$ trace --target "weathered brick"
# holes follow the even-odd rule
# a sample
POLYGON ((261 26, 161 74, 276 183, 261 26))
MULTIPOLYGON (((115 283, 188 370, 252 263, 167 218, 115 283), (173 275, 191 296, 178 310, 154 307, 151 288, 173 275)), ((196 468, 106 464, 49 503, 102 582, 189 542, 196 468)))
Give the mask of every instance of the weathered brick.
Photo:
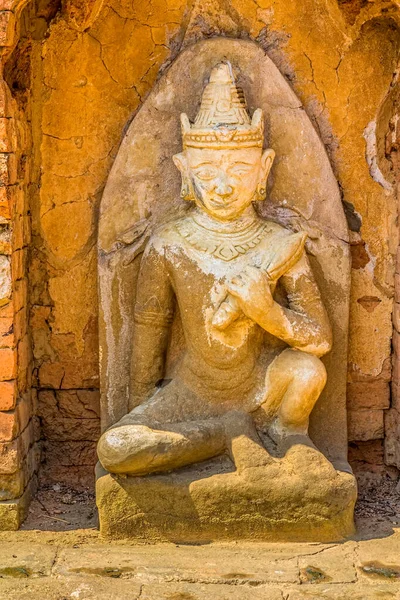
POLYGON ((366 441, 384 438, 384 419, 383 410, 374 410, 348 410, 348 437, 349 441, 366 441))
POLYGON ((39 391, 38 401, 38 412, 41 417, 50 420, 58 416, 70 418, 81 418, 98 419, 100 415, 99 398, 99 392, 91 390, 62 390, 58 391, 48 390, 39 391))
POLYGON ((0 188, 0 219, 7 219, 7 220, 11 219, 11 216, 10 203, 8 198, 7 187, 3 186, 1 187, 0 188))
POLYGON ((0 318, 0 348, 12 348, 14 345, 15 339, 14 341, 14 336, 13 321, 11 317, 5 318, 0 318))
POLYGON ((9 303, 12 293, 12 289, 11 268, 10 261, 9 257, 0 255, 0 306, 2 306, 9 303))
POLYGON ((349 461, 351 464, 356 463, 358 469, 367 470, 371 469, 371 466, 380 466, 384 464, 384 452, 383 440, 373 440, 366 442, 349 443, 349 461))
POLYGON ((8 348, 0 349, 0 381, 6 381, 14 379, 16 374, 16 350, 8 348))
POLYGON ((20 497, 23 493, 32 476, 37 469, 39 461, 40 453, 39 448, 35 444, 29 451, 27 455, 20 465, 20 469, 12 474, 8 474, 0 475, 0 501, 8 500, 20 497))
POLYGON ((0 254, 10 256, 12 252, 11 235, 11 231, 9 227, 3 227, 0 231, 0 254))
POLYGON ((400 330, 400 304, 396 301, 393 306, 393 323, 396 330, 398 333, 400 330))
POLYGON ((27 311, 25 307, 19 311, 15 314, 14 321, 14 330, 15 342, 17 343, 26 335, 27 331, 27 311))
POLYGON ((14 119, 8 118, 0 117, 0 152, 9 153, 15 151, 17 146, 17 142, 14 119))
POLYGON ((6 381, 4 382, 0 382, 0 411, 7 411, 11 410, 15 407, 16 401, 16 381, 6 381))
POLYGON ((5 441, 11 441, 16 437, 18 428, 18 417, 15 410, 8 412, 0 412, 0 440, 5 441))
POLYGON ((26 247, 30 242, 30 219, 28 215, 23 214, 16 216, 13 222, 13 232, 12 245, 14 251, 26 247))
POLYGON ((393 408, 386 412, 385 417, 385 430, 386 434, 385 441, 385 460, 386 464, 400 468, 400 412, 393 408))
POLYGON ((0 46, 7 47, 11 46, 14 42, 15 30, 15 17, 14 13, 8 10, 2 10, 0 13, 0 46))
POLYGON ((11 317, 14 315, 13 305, 12 302, 9 302, 5 304, 0 306, 0 318, 4 318, 11 317))
POLYGON ((11 153, 0 153, 0 185, 14 185, 17 181, 17 162, 15 154, 11 153))
POLYGON ((25 278, 15 282, 14 286, 13 295, 13 301, 15 313, 19 312, 21 309, 27 305, 27 279, 25 278))
POLYGON ((29 426, 15 439, 13 441, 0 443, 0 474, 11 474, 16 472, 20 467, 34 441, 34 427, 32 421, 29 426))
POLYGON ((16 0, 0 0, 0 10, 10 10, 14 8, 16 4, 16 0))
POLYGON ((19 249, 13 251, 11 259, 12 275, 14 280, 18 280, 23 278, 26 273, 27 261, 27 255, 28 251, 26 247, 19 249))
POLYGON ((389 408, 390 402, 390 386, 388 382, 380 380, 365 382, 352 382, 347 385, 347 399, 348 407, 353 410, 373 408, 374 409, 382 409, 389 408))
POLYGON ((46 455, 51 457, 51 461, 56 461, 61 466, 67 467, 80 466, 94 466, 97 460, 96 447, 96 442, 78 441, 59 442, 53 441, 46 441, 46 455))

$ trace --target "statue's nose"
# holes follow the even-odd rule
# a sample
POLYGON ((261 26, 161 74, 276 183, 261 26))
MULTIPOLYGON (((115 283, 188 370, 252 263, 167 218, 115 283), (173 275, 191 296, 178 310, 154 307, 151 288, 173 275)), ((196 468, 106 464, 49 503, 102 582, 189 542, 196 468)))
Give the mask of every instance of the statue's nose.
POLYGON ((228 196, 232 194, 233 190, 233 188, 229 183, 226 177, 220 177, 218 181, 215 191, 219 196, 228 196))

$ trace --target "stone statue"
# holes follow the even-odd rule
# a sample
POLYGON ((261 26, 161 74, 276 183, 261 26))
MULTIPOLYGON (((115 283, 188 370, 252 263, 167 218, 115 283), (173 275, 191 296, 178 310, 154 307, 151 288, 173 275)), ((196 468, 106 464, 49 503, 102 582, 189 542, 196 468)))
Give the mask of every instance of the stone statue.
POLYGON ((181 115, 183 152, 172 157, 182 176, 182 198, 193 205, 186 215, 163 224, 150 238, 142 258, 136 296, 133 352, 131 368, 130 412, 103 434, 98 445, 99 461, 108 472, 135 476, 171 470, 205 460, 228 452, 237 468, 241 458, 235 454, 231 439, 240 434, 252 439, 268 454, 258 435, 262 430, 277 448, 286 449, 293 443, 312 444, 307 435, 309 416, 326 382, 326 369, 319 358, 331 349, 331 328, 304 247, 306 234, 293 232, 274 222, 261 219, 255 209, 256 202, 265 199, 268 175, 274 159, 274 150, 263 150, 264 127, 262 110, 257 109, 250 120, 242 90, 237 87, 229 62, 222 62, 213 69, 203 95, 200 109, 193 126, 185 114, 181 115), (178 309, 181 317, 186 350, 170 381, 163 380, 165 360, 173 317, 178 309))

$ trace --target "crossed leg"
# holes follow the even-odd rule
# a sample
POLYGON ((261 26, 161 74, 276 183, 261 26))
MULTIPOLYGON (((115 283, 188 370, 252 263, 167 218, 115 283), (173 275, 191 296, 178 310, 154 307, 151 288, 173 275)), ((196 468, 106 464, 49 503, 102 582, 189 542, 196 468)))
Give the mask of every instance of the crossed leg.
POLYGON ((315 356, 298 350, 287 348, 268 367, 266 377, 266 392, 265 399, 261 407, 272 422, 269 429, 269 434, 276 442, 290 435, 308 435, 309 416, 326 383, 326 370, 321 360, 315 356))
MULTIPOLYGON (((243 411, 231 411, 223 415, 212 414, 211 407, 192 395, 178 381, 173 381, 145 403, 137 407, 101 436, 98 445, 98 456, 104 468, 111 472, 138 475, 171 470, 211 458, 228 451, 239 470, 242 452, 235 453, 233 440, 243 436, 252 442, 254 452, 265 454, 254 424, 252 416, 243 411)), ((326 371, 322 362, 315 356, 292 349, 285 349, 267 368, 265 394, 262 406, 272 423, 268 434, 277 442, 291 435, 307 435, 309 416, 326 382, 326 371)))
POLYGON ((168 471, 214 457, 232 449, 232 438, 239 435, 245 436, 261 446, 252 417, 243 411, 231 411, 223 415, 207 415, 206 407, 199 411, 200 399, 196 403, 196 408, 191 415, 190 407, 194 399, 176 394, 177 385, 173 382, 144 404, 134 409, 100 437, 97 449, 99 459, 104 468, 113 473, 121 473, 139 476, 155 472, 168 471), (179 411, 179 402, 186 403, 179 411), (203 413, 203 418, 199 417, 199 413, 203 413))

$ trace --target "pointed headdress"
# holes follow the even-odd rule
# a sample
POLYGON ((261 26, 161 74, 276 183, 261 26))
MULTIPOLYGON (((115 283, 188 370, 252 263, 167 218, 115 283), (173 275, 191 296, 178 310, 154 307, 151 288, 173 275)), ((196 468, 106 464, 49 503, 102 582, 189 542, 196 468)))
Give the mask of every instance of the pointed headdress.
POLYGON ((209 82, 203 92, 200 110, 192 126, 185 112, 181 116, 183 147, 228 149, 232 148, 263 147, 264 135, 264 127, 262 109, 256 109, 251 120, 248 113, 243 90, 236 85, 230 62, 221 62, 211 70, 209 82))

